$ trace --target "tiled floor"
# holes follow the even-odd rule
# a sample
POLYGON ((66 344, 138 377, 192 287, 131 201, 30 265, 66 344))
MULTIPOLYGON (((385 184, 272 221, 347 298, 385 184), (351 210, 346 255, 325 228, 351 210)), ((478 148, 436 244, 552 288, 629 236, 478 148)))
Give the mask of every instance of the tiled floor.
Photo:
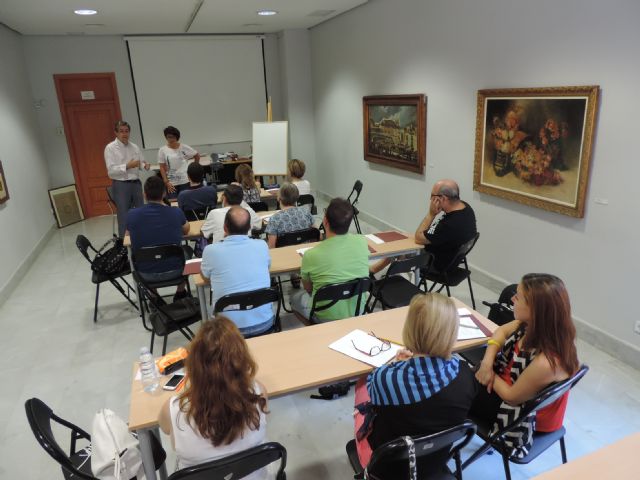
MULTIPOLYGON (((62 478, 58 467, 37 444, 27 424, 23 406, 26 399, 36 396, 44 400, 61 416, 89 429, 94 411, 108 406, 125 419, 128 413, 131 363, 136 359, 140 346, 148 344, 149 338, 135 312, 110 285, 102 286, 98 324, 92 323, 94 288, 89 282, 90 268, 75 246, 75 235, 82 233, 99 246, 111 233, 111 221, 109 216, 86 221, 57 231, 11 296, 0 308, 1 347, 5 361, 0 408, 0 479, 49 479, 62 478)), ((271 400, 268 421, 268 437, 285 445, 289 454, 287 473, 289 479, 347 479, 353 477, 343 447, 351 437, 353 395, 333 401, 310 400, 308 391, 271 400)), ((571 460, 640 429, 640 373, 585 343, 578 341, 580 359, 591 367, 591 371, 572 393, 566 418, 568 455, 571 460)), ((484 457, 464 471, 464 479, 503 479, 501 460, 497 455, 484 457)), ((525 479, 558 465, 560 461, 559 449, 554 448, 529 466, 512 466, 513 479, 525 479)), ((476 299, 494 300, 498 294, 474 284, 476 299)), ((467 288, 454 289, 454 295, 470 304, 467 288)), ((300 323, 289 316, 283 318, 284 328, 298 328, 300 323)), ((169 339, 170 349, 184 343, 178 334, 169 339)), ((169 459, 168 465, 171 472, 173 461, 169 459)), ((363 224, 363 230, 372 231, 368 226, 363 224)))

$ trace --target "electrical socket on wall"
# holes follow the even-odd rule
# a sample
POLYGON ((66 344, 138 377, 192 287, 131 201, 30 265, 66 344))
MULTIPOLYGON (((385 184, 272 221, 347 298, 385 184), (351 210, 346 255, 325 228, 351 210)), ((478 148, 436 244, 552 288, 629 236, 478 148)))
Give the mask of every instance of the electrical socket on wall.
POLYGON ((635 333, 640 335, 640 320, 636 320, 634 327, 634 331, 635 333))

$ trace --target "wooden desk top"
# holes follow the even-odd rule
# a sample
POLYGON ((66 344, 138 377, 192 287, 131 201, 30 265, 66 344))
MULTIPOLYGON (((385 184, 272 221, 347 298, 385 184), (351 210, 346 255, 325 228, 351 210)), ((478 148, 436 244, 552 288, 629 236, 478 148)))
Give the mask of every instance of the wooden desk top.
MULTIPOLYGON (((183 239, 195 239, 201 237, 201 228, 204 222, 203 220, 193 221, 189 222, 190 226, 189 234, 184 235, 183 239)), ((131 243, 130 237, 128 234, 124 236, 123 245, 126 247, 130 247, 131 243)))
POLYGON ((610 445, 560 466, 534 478, 538 480, 558 480, 591 479, 626 479, 637 478, 640 467, 640 458, 637 454, 640 449, 640 431, 624 438, 610 445))
MULTIPOLYGON (((361 316, 257 337, 247 340, 251 352, 258 366, 257 379, 264 384, 270 397, 277 396, 346 379, 355 378, 371 371, 373 367, 331 349, 327 346, 356 328, 373 332, 377 335, 401 343, 403 327, 408 310, 408 306, 361 316)), ((129 426, 130 430, 155 426, 161 406, 173 393, 161 390, 151 396, 144 392, 140 380, 132 380, 129 426)), ((487 339, 476 339, 457 342, 453 350, 459 351, 485 343, 487 339)), ((454 299, 458 307, 465 307, 472 311, 475 317, 493 331, 498 327, 493 323, 458 300, 454 299)), ((132 379, 138 369, 135 363, 132 379)))
MULTIPOLYGON (((270 275, 276 275, 297 271, 301 269, 302 256, 295 250, 311 247, 316 245, 321 242, 319 242, 270 249, 271 262, 270 275)), ((420 250, 424 247, 416 243, 413 236, 408 235, 405 239, 380 244, 376 244, 367 239, 368 243, 376 252, 370 253, 369 258, 374 259, 412 253, 420 250)), ((193 278, 196 287, 209 284, 200 274, 195 274, 193 278)))

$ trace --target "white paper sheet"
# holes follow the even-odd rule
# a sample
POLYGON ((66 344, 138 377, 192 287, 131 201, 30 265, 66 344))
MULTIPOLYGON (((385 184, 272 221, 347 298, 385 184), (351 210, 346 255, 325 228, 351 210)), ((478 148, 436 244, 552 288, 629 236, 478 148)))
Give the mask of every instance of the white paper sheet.
POLYGON ((297 253, 303 256, 304 256, 305 252, 315 247, 304 247, 306 248, 301 248, 296 250, 297 253))
POLYGON ((465 316, 469 316, 471 315, 471 311, 466 308, 462 307, 463 308, 458 308, 458 315, 461 317, 465 316))
POLYGON ((385 242, 374 234, 368 234, 364 236, 376 244, 382 244, 385 242))
POLYGON ((185 264, 200 263, 201 263, 202 259, 200 258, 196 258, 188 260, 187 261, 186 259, 185 264))
POLYGON ((403 346, 392 343, 390 349, 373 356, 366 355, 358 350, 368 351, 375 346, 381 346, 382 342, 375 337, 364 331, 360 330, 355 330, 329 345, 329 348, 366 363, 375 367, 380 367, 394 358, 397 352, 403 346), (354 343, 357 348, 354 348, 354 343))
POLYGON ((469 316, 461 316, 460 319, 460 323, 457 340, 465 340, 481 338, 486 338, 486 335, 482 331, 476 324, 469 316))

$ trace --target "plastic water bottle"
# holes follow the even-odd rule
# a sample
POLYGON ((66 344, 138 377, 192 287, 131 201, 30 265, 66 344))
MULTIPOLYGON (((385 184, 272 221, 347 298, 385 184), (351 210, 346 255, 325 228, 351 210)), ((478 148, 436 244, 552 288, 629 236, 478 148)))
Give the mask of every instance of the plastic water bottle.
POLYGON ((140 364, 141 378, 144 390, 146 392, 152 393, 157 389, 159 384, 158 375, 156 364, 152 355, 150 352, 148 347, 142 347, 140 350, 140 364))

